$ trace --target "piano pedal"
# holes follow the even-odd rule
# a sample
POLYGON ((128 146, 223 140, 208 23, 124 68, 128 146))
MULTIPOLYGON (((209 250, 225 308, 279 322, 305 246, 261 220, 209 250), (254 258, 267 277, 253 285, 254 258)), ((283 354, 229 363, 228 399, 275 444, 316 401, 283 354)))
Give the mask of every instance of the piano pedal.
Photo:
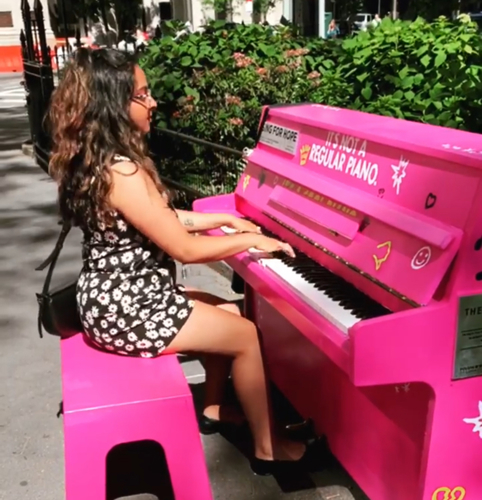
POLYGON ((298 441, 308 441, 313 440, 317 438, 313 421, 311 419, 307 419, 301 422, 290 424, 284 426, 284 433, 287 438, 298 441))

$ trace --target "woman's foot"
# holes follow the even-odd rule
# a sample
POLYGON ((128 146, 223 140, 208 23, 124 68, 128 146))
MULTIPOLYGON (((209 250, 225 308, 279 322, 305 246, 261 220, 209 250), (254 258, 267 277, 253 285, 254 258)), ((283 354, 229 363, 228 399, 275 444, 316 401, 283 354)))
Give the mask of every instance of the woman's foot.
POLYGON ((277 444, 273 454, 255 453, 255 457, 251 462, 251 469, 255 474, 265 476, 291 472, 295 470, 301 470, 304 466, 308 456, 309 447, 302 443, 296 441, 280 440, 277 444))
POLYGON ((246 423, 246 419, 239 409, 235 407, 226 405, 212 405, 205 408, 199 422, 200 433, 204 435, 209 435, 217 433, 221 431, 224 426, 240 426, 246 423))

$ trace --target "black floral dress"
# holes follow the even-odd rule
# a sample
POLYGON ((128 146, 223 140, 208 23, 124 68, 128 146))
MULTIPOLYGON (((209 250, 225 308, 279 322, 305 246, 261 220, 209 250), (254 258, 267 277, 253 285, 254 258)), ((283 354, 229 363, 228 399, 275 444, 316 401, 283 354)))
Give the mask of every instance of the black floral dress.
POLYGON ((109 227, 99 224, 95 232, 84 231, 83 254, 84 265, 79 278, 77 288, 77 299, 80 315, 86 334, 97 347, 123 355, 147 357, 159 356, 180 330, 187 320, 194 306, 194 301, 189 299, 184 288, 176 283, 176 270, 175 263, 171 257, 161 250, 122 217, 118 212, 114 212, 114 225, 109 227))

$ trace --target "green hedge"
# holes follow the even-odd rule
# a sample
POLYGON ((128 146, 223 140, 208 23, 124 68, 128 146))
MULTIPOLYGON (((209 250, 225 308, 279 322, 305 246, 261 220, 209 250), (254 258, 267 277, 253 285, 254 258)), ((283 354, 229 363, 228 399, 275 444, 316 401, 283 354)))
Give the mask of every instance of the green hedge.
POLYGON ((475 24, 465 15, 455 22, 440 18, 431 24, 421 19, 412 22, 384 20, 378 28, 341 41, 303 38, 290 28, 255 25, 229 25, 219 21, 210 23, 203 33, 194 33, 175 40, 171 35, 151 42, 141 61, 160 109, 160 125, 240 150, 253 145, 262 105, 277 103, 315 102, 478 132, 482 132, 482 58, 482 39, 475 24))

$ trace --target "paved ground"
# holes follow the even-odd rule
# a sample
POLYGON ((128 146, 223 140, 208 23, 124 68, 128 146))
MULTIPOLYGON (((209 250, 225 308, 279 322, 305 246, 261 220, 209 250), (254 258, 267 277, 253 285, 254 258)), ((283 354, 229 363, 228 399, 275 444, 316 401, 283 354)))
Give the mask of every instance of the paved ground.
POLYGON ((21 107, 25 104, 25 92, 23 87, 20 83, 22 79, 22 74, 13 73, 11 74, 0 74, 0 109, 13 109, 21 107))
MULTIPOLYGON (((62 422, 55 417, 60 399, 60 378, 58 340, 54 337, 38 338, 36 320, 37 309, 34 293, 40 290, 45 273, 38 273, 33 270, 51 251, 58 231, 55 213, 55 186, 31 160, 20 153, 21 144, 29 135, 25 109, 21 105, 10 108, 0 107, 0 237, 0 441, 2 445, 0 455, 0 500, 63 500, 63 471, 62 422)), ((237 448, 222 436, 211 436, 203 440, 211 479, 216 500, 322 500, 360 500, 364 498, 355 488, 353 497, 336 485, 350 483, 345 473, 336 466, 300 481, 281 485, 272 478, 255 477, 250 473, 247 461, 237 448)), ((189 266, 186 283, 231 298, 229 282, 205 266, 189 266)), ((80 265, 79 234, 71 234, 68 239, 57 269, 55 282, 67 281, 77 275, 80 265)), ((203 370, 198 361, 183 363, 194 393, 198 396, 202 392, 203 370)), ((19 76, 0 79, 0 89, 8 81, 20 80, 19 76)))

